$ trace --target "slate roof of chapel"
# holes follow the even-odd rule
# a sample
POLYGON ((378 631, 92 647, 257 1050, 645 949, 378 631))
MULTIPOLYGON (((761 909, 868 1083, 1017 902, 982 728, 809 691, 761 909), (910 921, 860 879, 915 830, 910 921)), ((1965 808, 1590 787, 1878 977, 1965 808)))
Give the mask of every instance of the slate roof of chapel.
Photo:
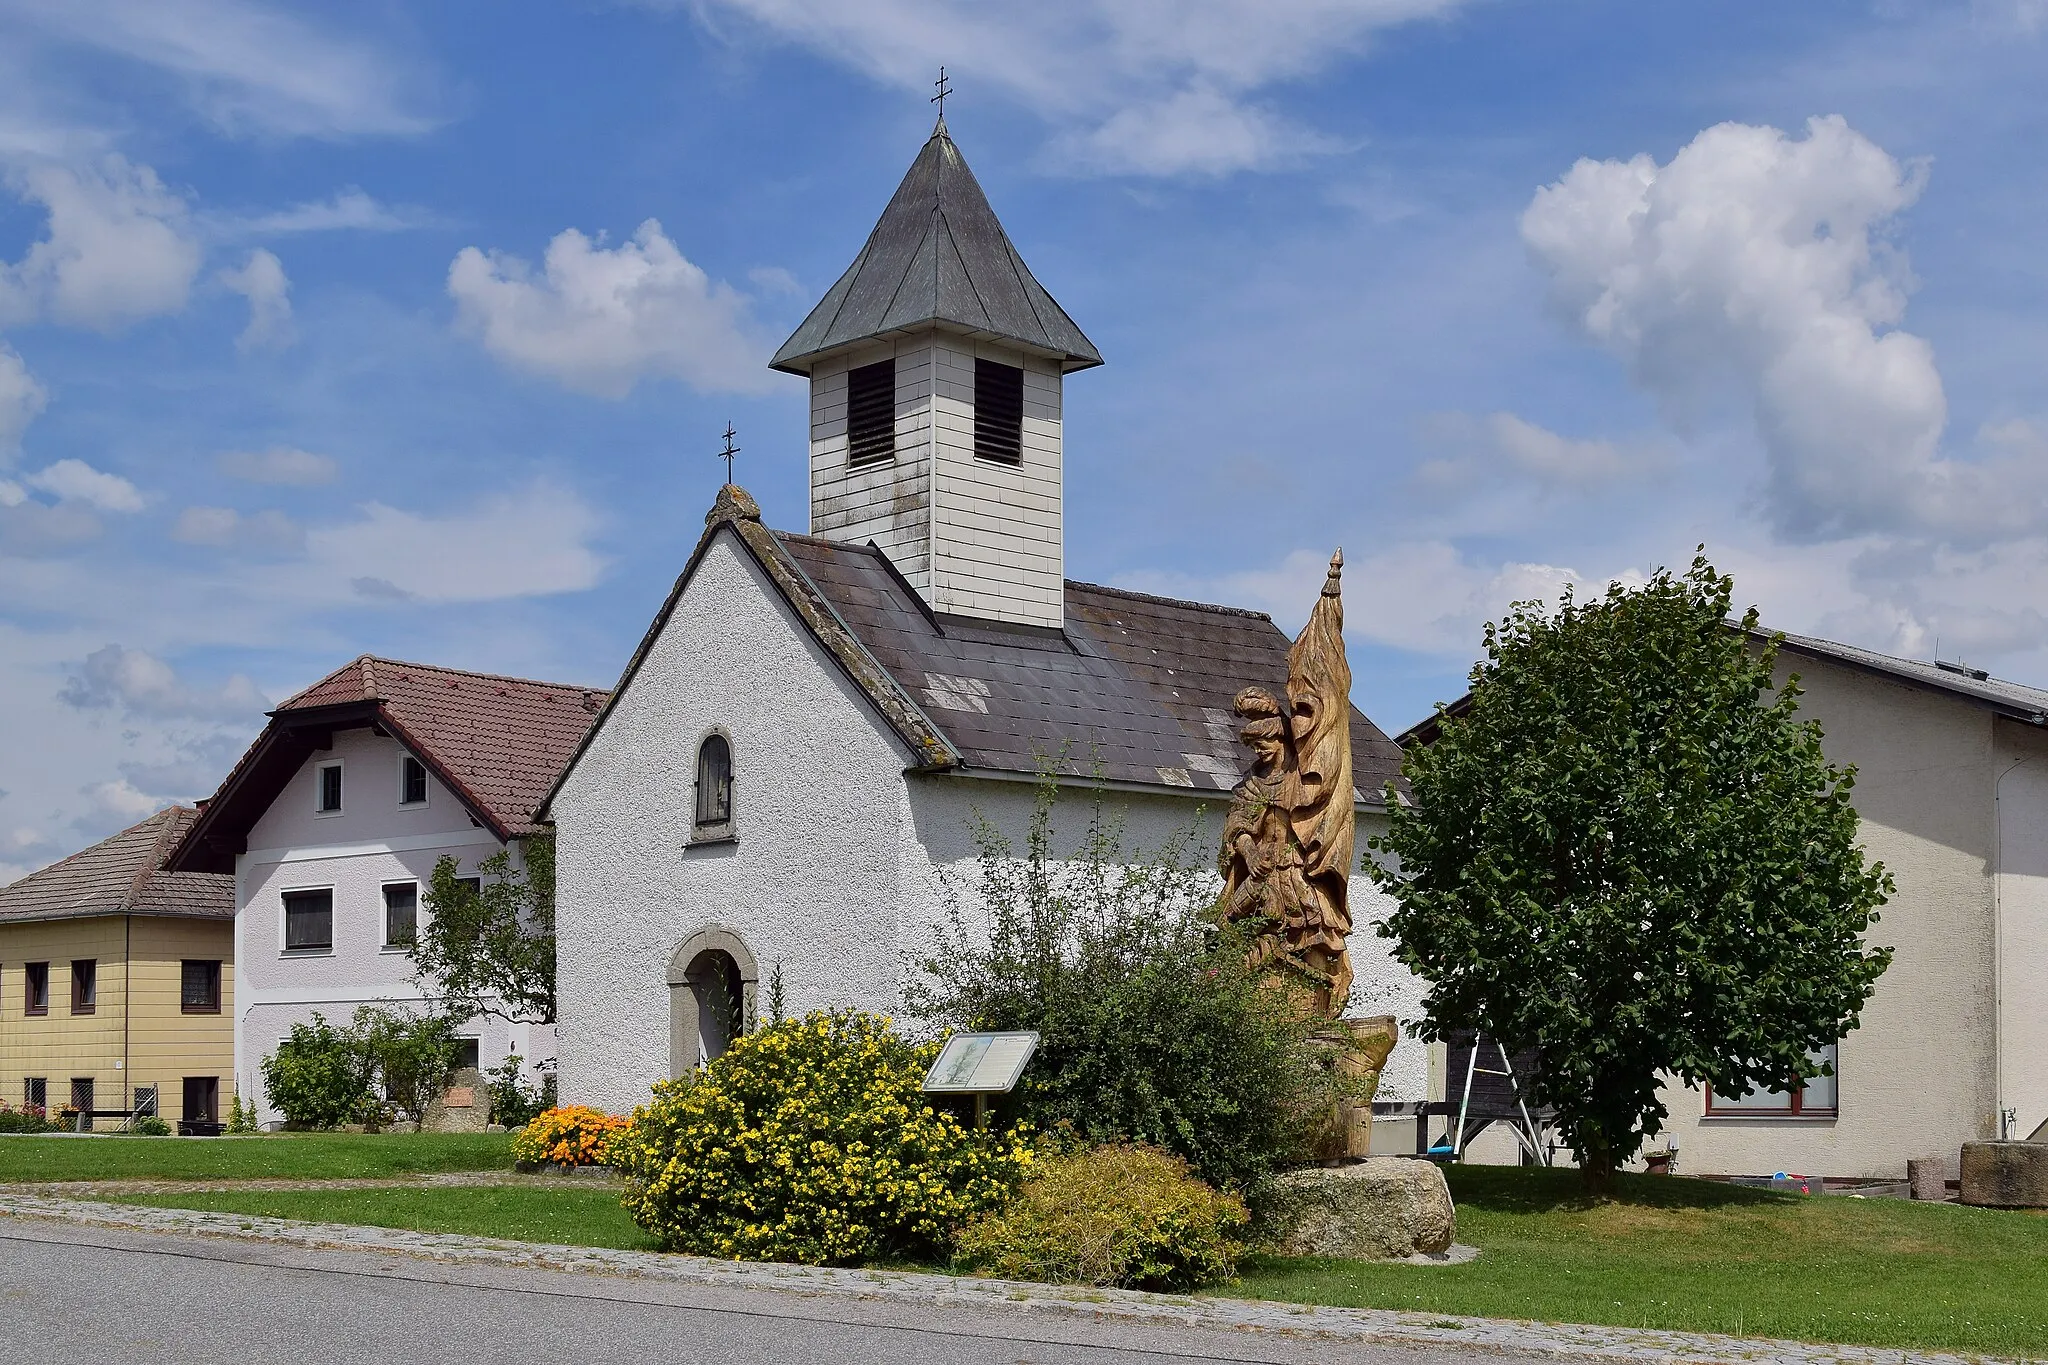
POLYGON ((937 322, 978 338, 1001 339, 1059 359, 1068 372, 1101 364, 1102 357, 1078 326, 1034 277, 1003 229, 980 186, 941 120, 905 175, 856 259, 773 357, 771 367, 793 373, 808 373, 821 355, 860 342, 937 322))
POLYGON ((165 860, 201 812, 189 806, 171 806, 107 839, 0 888, 0 924, 124 914, 231 919, 236 909, 233 876, 164 870, 165 860))
MULTIPOLYGON (((1284 697, 1290 639, 1266 613, 1175 599, 1069 580, 1065 583, 1064 630, 1003 624, 931 613, 877 547, 780 532, 776 538, 869 652, 949 740, 966 767, 1017 773, 1036 772, 1042 756, 1060 759, 1066 772, 1144 785, 1228 791, 1247 771, 1249 752, 1239 743, 1231 701, 1245 686, 1258 685, 1284 697)), ((1355 705, 1351 717, 1354 783, 1360 799, 1379 805, 1386 782, 1397 779, 1402 753, 1355 705)))
POLYGON ((411 750, 469 810, 478 823, 502 839, 534 833, 533 812, 587 732, 609 694, 603 690, 362 655, 279 704, 270 714, 270 723, 225 780, 201 819, 181 842, 177 866, 219 868, 283 786, 332 730, 375 724, 411 750))

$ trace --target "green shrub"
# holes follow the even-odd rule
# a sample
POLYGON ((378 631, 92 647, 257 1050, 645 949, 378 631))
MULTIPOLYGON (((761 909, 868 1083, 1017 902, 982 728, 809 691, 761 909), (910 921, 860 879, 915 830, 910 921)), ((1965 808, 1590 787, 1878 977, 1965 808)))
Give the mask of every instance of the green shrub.
POLYGON ((428 1107, 445 1091, 455 1060, 454 1022, 441 1015, 418 1015, 405 1010, 383 1009, 366 1006, 358 1009, 350 1031, 376 1075, 385 1100, 411 1120, 414 1131, 420 1131, 428 1107))
POLYGON ((133 1121, 129 1130, 132 1134, 146 1136, 169 1136, 172 1132, 172 1127, 168 1122, 159 1116, 151 1114, 133 1121))
POLYGON ((972 878, 944 883, 948 909, 935 952, 906 992, 911 1011, 932 1025, 965 1031, 1036 1030, 1041 1042, 1012 1102, 1020 1116, 1042 1130, 1067 1128, 1093 1143, 1136 1141, 1173 1150, 1213 1184, 1239 1189, 1307 1153, 1312 1127, 1329 1099, 1303 1045, 1307 1023, 1248 969, 1243 943, 1205 923, 1216 894, 1213 874, 1192 862, 1193 829, 1150 855, 1126 847, 1118 817, 1096 795, 1078 848, 1055 853, 1053 819, 1059 789, 1042 777, 1023 852, 979 816, 972 829, 980 851, 972 878))
POLYGON ((955 1244, 961 1262, 1003 1278, 1182 1291, 1231 1278, 1245 1246, 1240 1236, 1248 1221, 1245 1205, 1237 1196, 1218 1192, 1195 1177, 1184 1160, 1158 1148, 1119 1144, 1084 1149, 1045 1161, 1002 1212, 985 1215, 963 1229, 955 1244))
POLYGON ((357 1120, 373 1100, 370 1062, 350 1030, 329 1024, 321 1014, 315 1013, 311 1022, 294 1023, 276 1050, 260 1064, 269 1104, 284 1114, 287 1124, 299 1128, 326 1129, 357 1120))
POLYGON ((489 1101, 489 1121, 515 1131, 525 1127, 541 1114, 557 1106, 557 1076, 552 1070, 544 1072, 537 1083, 528 1080, 519 1054, 510 1054, 502 1065, 482 1072, 489 1101))
POLYGON ((19 1110, 12 1109, 0 1102, 0 1133, 15 1133, 36 1134, 55 1130, 58 1126, 47 1120, 43 1106, 26 1104, 19 1110))
POLYGON ((919 1089, 937 1045, 914 1046, 891 1031, 888 1019, 840 1011, 776 1024, 737 1040, 728 1051, 685 1078, 656 1084, 653 1098, 611 1144, 607 1159, 629 1175, 625 1207, 664 1249, 738 1259, 850 1265, 882 1259, 925 1259, 941 1254, 958 1225, 1003 1201, 1027 1172, 1033 1155, 1021 1135, 972 1131, 926 1103, 919 1089))
POLYGON ((256 1134, 259 1130, 257 1122, 257 1110, 253 1100, 245 1101, 239 1093, 231 1097, 231 1109, 225 1132, 230 1134, 241 1135, 256 1134))

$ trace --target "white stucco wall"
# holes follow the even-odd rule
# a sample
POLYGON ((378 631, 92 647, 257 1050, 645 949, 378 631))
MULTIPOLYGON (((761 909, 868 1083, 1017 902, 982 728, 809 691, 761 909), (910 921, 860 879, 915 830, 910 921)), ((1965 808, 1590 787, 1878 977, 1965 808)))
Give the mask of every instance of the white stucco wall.
MULTIPOLYGON (((1784 656, 1779 672, 1800 672, 1806 690, 1801 711, 1820 720, 1829 760, 1858 766, 1853 796, 1867 853, 1887 866, 1898 887, 1869 938, 1896 951, 1855 1031, 1840 1043, 1839 1116, 1834 1118, 1703 1117, 1704 1095, 1673 1086, 1665 1091, 1683 1169, 1692 1173, 1765 1174, 1781 1170, 1836 1176, 1902 1177, 1907 1158, 1934 1153, 1954 1154, 1963 1142, 1995 1133, 1992 877, 1994 842, 1993 719, 1988 711, 1957 699, 1822 661, 1784 656)), ((2007 782, 2007 795, 2038 802, 2035 790, 2007 782)), ((2036 823, 2032 841, 2037 847, 2048 825, 2036 823)))
MULTIPOLYGON (((430 773, 425 806, 399 805, 398 766, 403 747, 364 728, 337 732, 332 749, 310 757, 250 831, 247 851, 237 857, 236 998, 237 1091, 261 1097, 260 1064, 293 1025, 319 1015, 344 1024, 360 1005, 380 1002, 425 1007, 408 952, 382 947, 385 884, 417 881, 422 901, 436 861, 454 855, 467 875, 502 847, 430 773), (333 948, 324 953, 284 951, 283 892, 318 888, 333 892, 333 948), (337 759, 343 764, 343 810, 327 816, 315 812, 316 770, 337 759)), ((512 1051, 532 1062, 553 1056, 552 1030, 486 1018, 466 1021, 460 1032, 478 1038, 481 1065, 496 1066, 512 1051)), ((282 1119, 264 1103, 263 1122, 282 1119)))
POLYGON ((905 751, 782 601, 729 529, 713 539, 666 627, 552 804, 557 829, 559 1045, 563 1096, 618 1112, 629 1111, 670 1068, 668 965, 684 938, 711 924, 737 930, 765 977, 779 960, 791 1011, 893 1000, 905 751), (735 842, 690 846, 698 740, 714 726, 724 728, 733 745, 735 842))

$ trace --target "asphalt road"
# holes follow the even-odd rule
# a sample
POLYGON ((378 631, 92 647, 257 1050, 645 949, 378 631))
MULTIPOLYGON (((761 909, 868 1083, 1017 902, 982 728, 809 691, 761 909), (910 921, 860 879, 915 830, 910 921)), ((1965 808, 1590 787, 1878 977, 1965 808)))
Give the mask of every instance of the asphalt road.
POLYGON ((1425 1351, 1291 1338, 1276 1334, 1098 1323, 1061 1314, 997 1308, 934 1308, 828 1296, 660 1283, 602 1275, 447 1264, 400 1257, 8 1220, 0 1223, 0 1361, 179 1362, 399 1365, 403 1362, 715 1362, 719 1365, 1137 1365, 1141 1362, 1245 1362, 1401 1365, 1502 1365, 1504 1354, 1425 1351))

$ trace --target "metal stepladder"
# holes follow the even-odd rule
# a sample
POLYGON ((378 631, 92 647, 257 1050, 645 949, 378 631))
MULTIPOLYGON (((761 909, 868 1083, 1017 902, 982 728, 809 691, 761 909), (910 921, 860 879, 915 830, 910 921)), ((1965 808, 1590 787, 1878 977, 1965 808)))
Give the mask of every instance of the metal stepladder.
MULTIPOLYGON (((1461 1029, 1447 1037, 1447 1092, 1454 1090, 1457 1098, 1426 1106, 1426 1113, 1457 1118, 1447 1131, 1450 1160, 1461 1160, 1468 1144, 1495 1121, 1507 1124, 1519 1147, 1535 1165, 1550 1166, 1555 1146, 1545 1138, 1547 1112, 1531 1105, 1526 1081, 1534 1076, 1537 1060, 1533 1051, 1511 1056, 1503 1044, 1481 1032, 1461 1029)), ((1431 1146, 1430 1155, 1443 1155, 1442 1147, 1431 1146)))

